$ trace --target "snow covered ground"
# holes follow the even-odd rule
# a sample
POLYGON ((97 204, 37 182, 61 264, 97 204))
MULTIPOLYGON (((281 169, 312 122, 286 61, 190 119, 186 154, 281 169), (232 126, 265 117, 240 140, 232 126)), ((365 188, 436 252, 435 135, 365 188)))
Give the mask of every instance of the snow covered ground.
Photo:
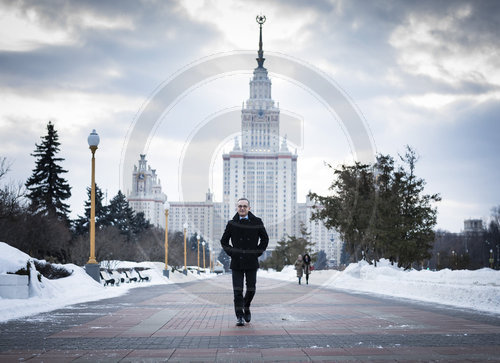
MULTIPOLYGON (((43 277, 41 282, 38 281, 36 271, 31 271, 30 298, 26 299, 12 299, 0 298, 0 322, 44 312, 50 311, 73 304, 104 299, 122 295, 135 288, 153 285, 179 283, 200 279, 215 277, 215 274, 199 274, 189 272, 187 276, 178 271, 174 272, 170 271, 170 278, 168 279, 163 276, 164 263, 156 262, 144 262, 140 263, 122 261, 113 264, 114 268, 124 268, 143 267, 149 269, 141 272, 141 276, 149 276, 149 282, 142 282, 122 283, 118 286, 109 286, 105 287, 91 278, 83 268, 72 264, 58 265, 73 271, 72 275, 65 278, 50 280, 43 277)), ((14 272, 25 266, 27 262, 32 257, 0 241, 0 275, 9 272, 14 272)))
MULTIPOLYGON (((376 294, 442 304, 456 307, 476 310, 500 315, 500 272, 486 268, 475 271, 462 270, 458 271, 442 270, 437 272, 429 271, 404 271, 383 260, 375 267, 365 262, 350 265, 342 272, 333 270, 321 271, 313 271, 310 277, 310 285, 343 289, 365 293, 376 294)), ((140 274, 149 276, 150 281, 138 283, 122 283, 118 286, 105 287, 88 276, 83 268, 71 264, 61 265, 74 272, 71 276, 55 280, 49 280, 43 277, 39 283, 34 271, 31 280, 36 282, 30 285, 30 299, 10 299, 0 298, 0 322, 53 310, 73 304, 119 296, 134 288, 160 284, 182 283, 199 279, 213 278, 217 275, 208 273, 199 275, 191 272, 186 276, 179 272, 170 273, 170 280, 163 276, 164 264, 159 262, 145 262, 139 263, 122 261, 113 264, 113 268, 127 268, 140 267, 149 268, 140 274)), ((0 274, 17 271, 20 267, 25 267, 30 256, 0 241, 0 274)), ((259 270, 259 276, 293 282, 297 281, 293 267, 288 265, 282 272, 259 270)), ((307 285, 299 288, 308 289, 307 285)))
MULTIPOLYGON (((453 270, 446 269, 438 271, 424 270, 420 271, 414 270, 406 271, 390 264, 388 260, 381 260, 377 267, 370 265, 365 261, 350 265, 343 271, 328 270, 318 271, 312 271, 310 278, 310 284, 331 288, 342 289, 360 292, 441 304, 461 308, 471 309, 500 315, 500 271, 485 268, 473 271, 465 270, 453 270)), ((281 272, 260 270, 258 276, 290 281, 298 282, 293 266, 286 266, 281 272)))

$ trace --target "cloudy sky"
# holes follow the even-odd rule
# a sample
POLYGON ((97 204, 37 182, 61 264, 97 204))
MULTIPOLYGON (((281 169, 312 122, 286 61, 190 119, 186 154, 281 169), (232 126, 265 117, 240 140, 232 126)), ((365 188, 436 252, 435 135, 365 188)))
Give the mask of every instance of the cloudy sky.
POLYGON ((299 154, 299 201, 303 201, 308 190, 326 194, 332 177, 324 162, 335 165, 361 158, 341 110, 332 110, 325 101, 330 91, 314 91, 312 85, 286 73, 275 60, 286 59, 303 65, 330 82, 357 111, 374 151, 397 156, 408 143, 420 154, 416 173, 427 181, 426 192, 440 193, 443 199, 438 205, 438 228, 459 232, 466 218, 488 218, 492 207, 500 204, 499 171, 500 141, 500 57, 499 46, 500 3, 496 1, 314 1, 141 1, 2 1, 0 7, 0 154, 12 164, 8 179, 25 182, 35 165, 31 154, 51 119, 59 133, 66 176, 72 187, 71 207, 74 215, 82 214, 86 187, 90 182, 90 154, 86 138, 94 127, 102 138, 96 156, 96 180, 110 199, 120 188, 127 191, 131 179, 126 151, 142 150, 159 176, 169 200, 203 199, 208 186, 214 191, 216 200, 221 200, 221 154, 231 149, 235 130, 239 127, 239 109, 248 96, 248 86, 258 45, 257 14, 265 14, 264 50, 273 84, 273 98, 282 108, 282 134, 289 134, 289 146, 299 154), (183 169, 189 151, 209 163, 200 167, 204 182, 199 182, 199 195, 184 196, 182 188, 201 180, 183 169), (174 86, 178 76, 193 76, 195 67, 215 59, 210 72, 196 83, 174 86), (249 69, 227 69, 223 60, 247 54, 249 69), (208 149, 198 140, 202 133, 211 137, 208 149), (162 91, 171 98, 152 103, 162 91), (145 112, 155 108, 154 119, 145 120, 145 112))

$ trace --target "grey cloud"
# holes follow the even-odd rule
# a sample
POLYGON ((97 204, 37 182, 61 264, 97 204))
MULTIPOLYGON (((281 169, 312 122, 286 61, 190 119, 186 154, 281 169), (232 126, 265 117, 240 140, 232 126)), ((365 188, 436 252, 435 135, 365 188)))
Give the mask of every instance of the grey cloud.
MULTIPOLYGON (((494 66, 493 62, 498 62, 494 55, 500 53, 500 48, 497 41, 499 33, 498 26, 500 19, 500 3, 493 1, 448 1, 432 2, 415 2, 414 8, 410 7, 407 16, 411 15, 413 19, 420 19, 433 28, 429 34, 433 39, 432 43, 423 42, 407 45, 405 49, 399 50, 407 53, 407 56, 411 56, 413 52, 426 52, 432 60, 433 64, 445 78, 454 80, 456 93, 468 93, 472 88, 489 88, 488 69, 470 69, 467 73, 460 74, 448 69, 446 65, 451 59, 464 62, 463 58, 475 55, 485 60, 487 66, 494 66), (469 14, 458 14, 465 9, 471 10, 469 14), (452 19, 452 24, 447 24, 452 19)), ((403 26, 407 25, 407 20, 403 19, 403 26)))
POLYGON ((428 129, 426 133, 425 153, 427 154, 427 165, 432 168, 432 174, 437 175, 440 183, 446 186, 447 192, 453 195, 453 199, 466 199, 480 201, 491 206, 497 204, 500 199, 500 191, 497 186, 500 178, 500 170, 497 166, 500 153, 500 145, 497 138, 500 133, 500 124, 498 120, 500 109, 498 102, 491 101, 478 105, 464 104, 455 106, 455 118, 454 122, 440 123, 428 129), (436 172, 436 168, 441 169, 448 177, 436 172))
MULTIPOLYGON (((29 52, 0 52, 1 78, 12 86, 26 84, 43 87, 56 84, 89 90, 114 91, 141 94, 146 93, 164 77, 171 74, 186 62, 200 57, 199 49, 217 35, 217 29, 186 16, 176 2, 143 2, 128 1, 28 2, 8 2, 22 13, 35 10, 43 23, 50 27, 63 27, 75 33, 79 43, 70 46, 48 47, 29 52), (79 13, 94 14, 110 18, 122 16, 132 19, 135 30, 83 28, 76 20, 79 13), (105 72, 109 69, 116 69, 123 77, 112 77, 105 72), (168 32, 176 35, 168 38, 168 32)), ((435 36, 443 43, 442 53, 447 53, 449 44, 459 44, 473 48, 497 39, 498 32, 494 26, 499 23, 498 1, 469 2, 465 1, 380 1, 376 2, 356 1, 321 2, 287 1, 278 2, 283 9, 283 14, 308 10, 317 12, 317 22, 309 25, 303 30, 311 34, 311 38, 303 51, 304 57, 323 58, 340 70, 336 76, 349 87, 356 88, 357 73, 369 84, 362 92, 370 92, 370 81, 374 82, 373 91, 392 88, 382 85, 379 77, 391 69, 409 86, 436 87, 436 80, 415 78, 399 68, 396 59, 397 53, 388 43, 389 35, 412 14, 416 16, 444 16, 463 4, 471 4, 473 11, 471 16, 463 20, 463 32, 453 34, 436 32, 435 36)), ((460 81, 449 92, 473 92, 492 87, 480 74, 475 81, 471 79, 460 81)), ((260 6, 265 9, 266 1, 260 6)), ((437 87, 450 87, 444 84, 437 87)))
POLYGON ((77 43, 66 46, 46 46, 32 51, 20 52, 0 52, 0 76, 4 82, 12 86, 28 84, 40 88, 57 86, 78 89, 131 93, 143 94, 149 92, 152 84, 156 85, 162 76, 171 74, 188 60, 198 58, 200 45, 209 42, 213 33, 209 26, 194 22, 185 17, 174 2, 167 2, 139 4, 135 2, 20 2, 10 4, 18 7, 21 12, 36 11, 42 23, 54 28, 61 27, 68 30, 78 39, 77 43), (133 19, 134 29, 111 29, 85 28, 76 22, 73 13, 85 13, 111 17, 123 14, 133 19), (123 76, 119 77, 110 76, 105 72, 109 69, 115 69, 123 76), (168 37, 169 32, 175 35, 168 37))
MULTIPOLYGON (((318 15, 317 21, 309 25, 305 31, 313 35, 303 53, 305 57, 327 60, 337 71, 335 77, 348 88, 357 89, 360 82, 364 84, 374 82, 374 91, 385 92, 393 85, 386 87, 380 78, 390 70, 403 82, 403 88, 412 90, 441 88, 449 93, 486 92, 496 87, 488 82, 488 78, 481 69, 471 74, 465 79, 456 79, 455 84, 450 85, 438 80, 423 76, 416 77, 398 64, 398 50, 393 48, 389 43, 390 36, 397 27, 405 24, 410 16, 419 19, 435 18, 440 19, 455 13, 457 9, 466 5, 471 7, 471 15, 459 20, 459 28, 452 31, 434 31, 433 35, 442 46, 432 51, 438 65, 443 57, 454 57, 453 53, 457 48, 462 52, 476 52, 489 49, 493 52, 499 52, 498 40, 500 17, 500 1, 442 1, 428 0, 411 2, 407 1, 357 1, 335 2, 329 7, 322 3, 316 7, 315 3, 307 4, 310 8, 316 8, 318 15), (340 3, 340 12, 334 4, 340 3)), ((288 6, 295 6, 297 12, 302 9, 301 3, 287 2, 288 6)), ((365 88, 359 91, 365 94, 371 90, 365 88)), ((496 57, 490 62, 498 62, 496 57)))

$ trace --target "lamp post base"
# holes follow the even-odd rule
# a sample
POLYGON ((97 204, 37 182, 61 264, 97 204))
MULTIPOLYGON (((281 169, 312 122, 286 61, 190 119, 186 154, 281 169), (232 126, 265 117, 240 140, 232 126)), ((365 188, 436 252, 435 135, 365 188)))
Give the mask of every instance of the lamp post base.
POLYGON ((184 269, 183 272, 183 274, 187 276, 187 269, 184 269))
POLYGON ((85 269, 86 273, 90 276, 96 281, 100 283, 100 265, 98 264, 90 263, 89 265, 89 263, 85 265, 85 269))
POLYGON ((169 273, 170 271, 166 269, 164 269, 163 272, 163 276, 167 277, 168 279, 169 277, 169 273))

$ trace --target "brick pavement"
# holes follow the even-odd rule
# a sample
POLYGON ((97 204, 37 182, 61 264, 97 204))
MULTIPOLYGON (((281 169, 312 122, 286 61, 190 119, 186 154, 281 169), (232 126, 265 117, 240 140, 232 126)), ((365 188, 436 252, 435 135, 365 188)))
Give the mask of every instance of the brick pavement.
POLYGON ((126 296, 73 306, 48 313, 0 324, 0 361, 60 362, 99 361, 113 362, 204 361, 371 361, 500 361, 500 317, 466 311, 322 288, 314 285, 302 285, 259 278, 252 313, 252 322, 243 327, 235 327, 230 274, 213 279, 174 285, 152 286, 132 289, 126 296))

